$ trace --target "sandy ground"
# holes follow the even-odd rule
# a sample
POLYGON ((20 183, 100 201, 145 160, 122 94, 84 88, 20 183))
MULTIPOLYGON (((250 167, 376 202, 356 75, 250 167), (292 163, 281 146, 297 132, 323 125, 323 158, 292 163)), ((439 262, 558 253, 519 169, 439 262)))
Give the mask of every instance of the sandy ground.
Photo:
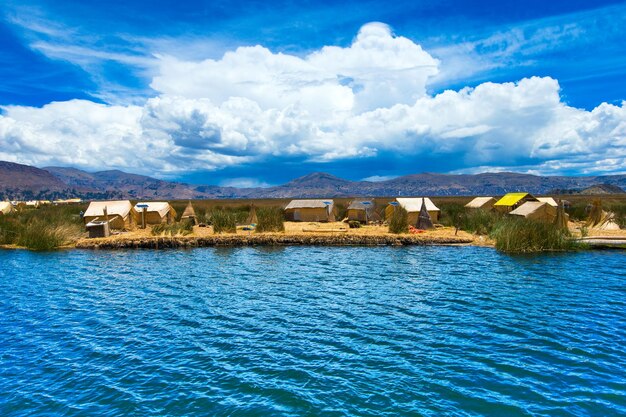
MULTIPOLYGON (((350 229, 347 224, 341 222, 325 223, 303 222, 285 222, 285 235, 325 235, 340 234, 361 235, 378 236, 389 235, 387 226, 370 225, 359 228, 350 229)), ((474 235, 460 230, 456 233, 454 228, 447 227, 443 227, 426 231, 420 234, 426 237, 441 238, 453 237, 455 236, 468 239, 476 239, 474 235)), ((113 235, 108 239, 115 240, 121 240, 152 237, 151 228, 145 229, 136 229, 131 231, 121 232, 113 235)), ((206 237, 215 235, 211 226, 205 227, 194 226, 193 233, 186 236, 195 237, 206 237)), ((256 234, 254 231, 243 230, 243 227, 238 227, 237 234, 242 236, 256 234)), ((484 242, 488 239, 477 239, 484 242)))
MULTIPOLYGON (((258 236, 310 236, 320 237, 331 236, 372 236, 376 237, 409 236, 427 241, 435 244, 439 241, 461 239, 472 243, 462 243, 477 246, 493 247, 495 242, 487 236, 474 235, 461 230, 457 231, 451 227, 439 227, 413 235, 406 234, 402 235, 389 234, 387 226, 377 225, 369 225, 354 229, 350 229, 346 223, 339 222, 329 223, 301 222, 285 222, 285 233, 277 233, 260 234, 253 231, 243 230, 243 227, 238 227, 236 236, 258 236)), ((105 242, 120 242, 136 240, 149 240, 154 238, 149 227, 145 229, 135 229, 130 231, 116 232, 108 238, 97 240, 105 242)), ((626 239, 626 230, 607 230, 588 228, 586 237, 591 238, 609 237, 626 239)), ((205 227, 194 226, 193 233, 185 236, 187 238, 208 238, 218 236, 230 239, 236 235, 230 234, 215 235, 211 226, 205 227)), ((584 222, 570 222, 568 226, 573 237, 581 237, 581 230, 585 226, 584 222)), ((75 245, 89 245, 95 243, 94 239, 88 239, 86 233, 75 245)), ((8 249, 19 249, 14 245, 0 245, 0 247, 8 249)), ((64 247, 66 248, 75 247, 74 245, 64 247)))
MULTIPOLYGON (((626 229, 611 230, 607 230, 602 228, 587 228, 587 237, 618 237, 626 239, 626 229)), ((585 222, 569 222, 568 226, 571 234, 576 237, 582 237, 582 231, 585 226, 585 222)))
MULTIPOLYGON (((286 236, 321 236, 342 235, 365 236, 389 236, 388 227, 380 225, 367 225, 360 228, 350 229, 346 223, 339 222, 327 223, 305 222, 285 222, 285 232, 280 234, 286 236)), ((461 230, 457 231, 451 227, 439 227, 416 235, 418 237, 433 241, 449 238, 459 238, 471 240, 471 245, 480 246, 494 246, 494 241, 486 236, 477 236, 461 230)), ((119 232, 109 237, 107 241, 121 241, 153 238, 150 226, 146 229, 135 229, 131 231, 119 232)), ((587 232, 587 237, 622 237, 626 239, 626 230, 603 230, 590 228, 587 232)), ((185 236, 201 238, 215 236, 211 226, 205 227, 194 226, 193 233, 185 236)), ((568 226, 573 237, 581 237, 581 230, 584 226, 583 222, 576 223, 570 222, 568 226)), ((243 230, 243 227, 238 227, 236 236, 251 236, 260 235, 251 230, 243 230)), ((233 234, 223 234, 220 236, 233 236, 233 234)), ((82 242, 90 240, 85 238, 82 242)))

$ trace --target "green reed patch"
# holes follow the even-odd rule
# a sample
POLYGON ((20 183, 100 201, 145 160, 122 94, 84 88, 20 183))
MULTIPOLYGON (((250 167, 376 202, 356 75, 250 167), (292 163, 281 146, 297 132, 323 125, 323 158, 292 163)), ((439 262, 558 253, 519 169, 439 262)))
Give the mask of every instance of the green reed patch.
POLYGON ((13 244, 34 250, 50 250, 62 246, 72 244, 82 236, 84 226, 80 213, 85 207, 81 205, 72 205, 70 206, 45 206, 38 209, 25 209, 8 215, 0 216, 0 244, 13 244))
POLYGON ((17 215, 10 214, 8 215, 0 215, 0 244, 15 244, 21 233, 24 227, 17 215))
POLYGON ((408 217, 408 212, 404 208, 400 206, 396 206, 390 219, 389 224, 389 232, 397 234, 408 233, 409 226, 408 217))
POLYGON ((282 209, 278 207, 259 207, 256 211, 257 220, 256 231, 260 233, 267 232, 284 232, 284 214, 282 209))
POLYGON ((439 223, 445 226, 456 227, 461 227, 461 222, 466 210, 463 204, 457 203, 440 203, 439 207, 440 209, 439 223))
POLYGON ((212 224, 214 233, 236 233, 236 228, 238 217, 237 215, 230 211, 222 210, 213 210, 210 215, 210 223, 212 224))
POLYGON ((622 229, 626 228, 626 204, 622 203, 613 203, 607 207, 607 210, 613 214, 613 219, 622 229))
POLYGON ((460 217, 459 226, 462 230, 479 235, 489 235, 491 233, 498 222, 502 221, 503 217, 501 213, 494 211, 479 209, 468 209, 460 217))
POLYGON ((524 253, 550 251, 557 251, 572 250, 580 247, 570 236, 568 232, 559 228, 555 225, 550 223, 534 221, 510 216, 504 217, 495 224, 491 233, 491 237, 495 240, 496 249, 504 252, 515 253, 524 253))
POLYGON ((185 220, 180 222, 169 224, 164 223, 153 226, 151 231, 152 235, 159 236, 182 236, 187 235, 192 233, 193 229, 193 223, 187 220, 185 220))

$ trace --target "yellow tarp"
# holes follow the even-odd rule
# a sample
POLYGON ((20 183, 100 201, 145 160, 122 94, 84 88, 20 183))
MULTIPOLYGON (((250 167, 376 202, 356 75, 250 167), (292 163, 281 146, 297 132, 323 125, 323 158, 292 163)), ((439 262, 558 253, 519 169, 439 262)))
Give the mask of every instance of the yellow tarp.
POLYGON ((505 206, 509 207, 514 205, 524 198, 529 194, 527 193, 508 193, 494 204, 494 206, 505 206))

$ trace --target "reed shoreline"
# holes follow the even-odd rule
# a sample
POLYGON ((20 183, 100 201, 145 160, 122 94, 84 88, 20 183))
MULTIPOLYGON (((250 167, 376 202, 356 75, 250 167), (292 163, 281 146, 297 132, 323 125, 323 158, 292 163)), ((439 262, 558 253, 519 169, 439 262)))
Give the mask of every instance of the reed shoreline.
POLYGON ((81 239, 74 246, 79 249, 158 249, 181 248, 210 247, 278 246, 402 246, 465 245, 473 244, 476 240, 466 237, 448 237, 401 235, 372 235, 324 234, 298 235, 278 234, 238 235, 233 234, 229 235, 217 235, 200 237, 196 236, 162 237, 149 237, 114 239, 103 238, 89 239, 81 239))

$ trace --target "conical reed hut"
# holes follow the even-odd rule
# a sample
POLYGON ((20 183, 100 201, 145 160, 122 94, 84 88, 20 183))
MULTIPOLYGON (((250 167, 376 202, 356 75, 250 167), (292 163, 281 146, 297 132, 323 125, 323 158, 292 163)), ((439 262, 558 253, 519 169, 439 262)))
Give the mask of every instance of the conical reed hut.
POLYGON ((423 197, 418 219, 417 226, 418 229, 425 230, 432 229, 434 226, 430 215, 428 211, 426 203, 423 197))
POLYGON ((258 222, 257 214, 256 213, 256 209, 254 205, 252 205, 250 209, 248 217, 247 216, 246 224, 252 225, 253 224, 257 224, 258 222))
POLYGON ((197 224, 197 219, 195 211, 191 203, 191 201, 189 201, 181 217, 181 220, 185 220, 190 221, 193 225, 197 224))
POLYGON ((565 213, 563 201, 559 200, 558 203, 556 216, 555 220, 555 224, 559 229, 567 231, 568 229, 568 218, 569 216, 565 213))

